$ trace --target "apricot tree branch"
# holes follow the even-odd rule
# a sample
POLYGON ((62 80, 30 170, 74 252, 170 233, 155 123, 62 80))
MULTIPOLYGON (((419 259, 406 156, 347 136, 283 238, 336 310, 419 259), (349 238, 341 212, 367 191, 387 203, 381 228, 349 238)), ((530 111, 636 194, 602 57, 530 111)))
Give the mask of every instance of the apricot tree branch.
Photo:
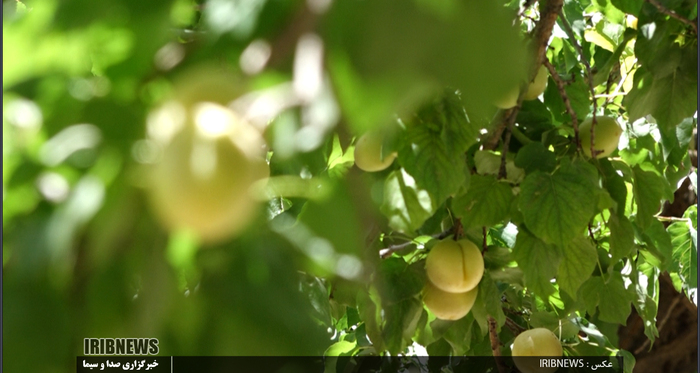
POLYGON ((488 326, 492 352, 494 357, 496 361, 497 366, 500 373, 508 373, 507 367, 503 363, 500 358, 502 354, 501 353, 500 341, 497 332, 497 325, 496 321, 493 317, 489 316, 488 319, 488 326))
MULTIPOLYGON (((541 65, 546 58, 546 51, 556 19, 562 8, 564 0, 547 0, 540 13, 540 18, 532 33, 532 39, 531 44, 533 60, 531 62, 527 82, 531 82, 536 76, 541 65)), ((504 131, 506 130, 510 123, 514 123, 520 108, 521 97, 519 98, 517 106, 500 112, 494 120, 491 131, 482 143, 485 150, 492 150, 496 148, 504 131)), ((521 88, 521 95, 523 91, 521 88)))
POLYGON ((578 121, 577 116, 571 105, 570 100, 565 90, 565 85, 563 81, 552 64, 547 60, 545 58, 544 65, 548 70, 552 78, 555 82, 557 86, 560 95, 565 105, 567 112, 572 119, 572 124, 574 131, 574 138, 577 150, 577 152, 581 153, 581 144, 579 134, 578 121))
POLYGON ((678 20, 683 23, 687 25, 691 26, 695 34, 698 32, 696 24, 688 19, 678 14, 674 11, 666 8, 660 3, 656 0, 645 0, 650 4, 657 8, 658 11, 678 20))
POLYGON ((506 316, 505 320, 505 324, 511 331, 516 337, 518 335, 527 329, 523 327, 518 324, 513 320, 506 316))
MULTIPOLYGON (((401 244, 392 245, 380 250, 379 254, 381 259, 385 259, 391 256, 393 253, 404 249, 415 243, 414 241, 409 241, 401 244)), ((453 233, 456 227, 450 227, 444 231, 437 234, 430 236, 436 239, 441 240, 447 237, 453 233)))
POLYGON ((590 65, 588 61, 584 55, 581 47, 577 40, 574 32, 570 25, 560 10, 559 14, 561 22, 574 47, 579 54, 586 70, 587 77, 587 81, 591 95, 593 107, 591 130, 591 142, 590 146, 591 150, 591 157, 594 157, 599 152, 595 150, 595 127, 597 123, 597 101, 593 84, 593 78, 590 65))

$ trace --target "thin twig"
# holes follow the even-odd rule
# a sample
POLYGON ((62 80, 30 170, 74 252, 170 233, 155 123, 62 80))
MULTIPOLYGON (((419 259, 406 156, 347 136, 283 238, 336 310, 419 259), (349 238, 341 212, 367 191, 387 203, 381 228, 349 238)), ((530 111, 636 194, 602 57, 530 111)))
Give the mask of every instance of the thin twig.
POLYGON ((502 150, 501 153, 501 162, 498 177, 498 179, 503 179, 507 177, 506 164, 506 159, 508 151, 512 130, 511 130, 514 124, 521 106, 522 98, 518 98, 517 105, 513 109, 513 111, 506 124, 505 130, 506 132, 502 150))
POLYGON ((507 317, 505 319, 505 324, 511 331, 516 336, 526 330, 527 329, 523 327, 518 324, 513 320, 507 317))
POLYGON ((666 8, 660 3, 656 0, 645 0, 649 3, 656 7, 659 12, 666 14, 673 18, 674 18, 687 25, 691 26, 695 34, 698 32, 696 24, 688 19, 678 14, 674 11, 666 8))
POLYGON ((506 127, 508 121, 514 109, 514 108, 503 110, 499 110, 497 114, 492 121, 490 127, 492 129, 488 135, 484 139, 484 141, 482 141, 484 150, 492 150, 496 149, 500 141, 502 134, 506 127))
MULTIPOLYGON (((662 329, 668 321, 674 309, 685 296, 686 295, 682 294, 677 295, 669 306, 666 313, 663 318, 658 324, 657 331, 660 333, 662 329)), ((643 352, 651 343, 651 339, 646 339, 645 343, 635 350, 633 354, 637 355, 643 352)))
POLYGON ((493 317, 489 316, 488 319, 488 326, 492 352, 494 357, 496 361, 497 366, 500 373, 507 373, 508 369, 500 358, 502 356, 501 351, 501 346, 497 331, 497 325, 496 321, 493 317))
POLYGON ((482 226, 483 241, 482 242, 482 256, 486 253, 488 249, 487 244, 487 231, 485 226, 482 226))
MULTIPOLYGON (((613 79, 613 75, 612 70, 608 75, 606 82, 605 90, 605 94, 603 95, 606 99, 603 104, 603 111, 605 111, 607 107, 608 102, 607 97, 610 93, 610 87, 613 79)), ((620 70, 620 66, 619 61, 616 65, 617 70, 620 70)), ((594 100, 596 100, 602 95, 594 95, 594 100)))
POLYGON ((691 221, 687 218, 670 217, 664 216, 656 216, 657 220, 664 222, 688 222, 691 221))
POLYGON ((565 90, 565 85, 563 81, 552 64, 547 60, 545 60, 544 65, 548 70, 552 78, 555 82, 557 86, 560 95, 565 105, 567 113, 569 114, 572 120, 572 124, 574 131, 574 140, 577 148, 577 152, 581 153, 581 144, 579 134, 578 121, 577 116, 571 105, 570 100, 565 90))
POLYGON ((597 247, 598 245, 598 241, 596 239, 592 230, 591 224, 589 222, 588 227, 588 232, 590 237, 596 245, 597 247))
POLYGON ((597 123, 597 101, 593 84, 593 78, 590 65, 584 54, 582 49, 576 38, 576 36, 573 30, 561 11, 559 13, 561 22, 574 47, 579 54, 586 70, 587 77, 587 81, 591 95, 593 106, 591 133, 591 142, 590 146, 591 150, 591 157, 594 159, 599 152, 595 150, 595 127, 597 123))
POLYGON ((461 223, 461 219, 457 218, 455 221, 454 226, 453 238, 455 241, 462 237, 463 235, 463 227, 461 223))
MULTIPOLYGON (((383 249, 379 252, 381 259, 385 259, 392 255, 393 253, 404 249, 415 243, 414 241, 409 241, 404 243, 395 245, 389 246, 383 249)), ((455 227, 450 227, 444 231, 437 234, 430 236, 436 239, 441 240, 447 237, 453 233, 455 227)))

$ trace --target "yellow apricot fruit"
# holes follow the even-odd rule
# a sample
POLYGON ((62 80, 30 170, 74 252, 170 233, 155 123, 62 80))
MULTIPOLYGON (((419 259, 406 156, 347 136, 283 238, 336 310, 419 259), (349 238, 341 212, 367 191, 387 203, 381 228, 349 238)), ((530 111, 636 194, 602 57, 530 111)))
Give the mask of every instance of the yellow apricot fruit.
POLYGON ((443 291, 438 288, 428 281, 424 290, 424 296, 423 300, 426 306, 437 318, 445 320, 457 320, 467 315, 473 306, 478 294, 478 287, 466 292, 460 293, 452 293, 443 291))
POLYGON ((161 150, 160 156, 150 169, 148 195, 156 216, 164 226, 170 230, 186 229, 195 232, 205 242, 216 242, 235 236, 252 221, 259 203, 251 197, 250 190, 254 183, 269 176, 269 168, 264 157, 264 142, 260 133, 229 108, 213 102, 198 102, 186 106, 172 100, 156 111, 149 119, 149 135, 161 150))
POLYGON ((523 100, 533 100, 538 98, 545 90, 547 85, 548 77, 548 70, 543 64, 539 69, 537 74, 535 78, 529 85, 527 91, 523 95, 523 100))
POLYGON ((431 282, 438 288, 446 292, 461 293, 468 291, 476 287, 483 276, 484 270, 484 263, 482 254, 475 244, 466 239, 455 241, 451 239, 445 239, 434 246, 428 255, 426 261, 426 269, 427 275, 431 282))
POLYGON ((368 132, 360 137, 355 144, 354 156, 357 167, 366 172, 375 172, 383 170, 389 167, 397 156, 395 151, 382 159, 381 154, 382 156, 383 137, 377 132, 368 132))
MULTIPOLYGON (((537 98, 545 91, 548 79, 548 71, 545 66, 540 66, 537 74, 533 81, 528 85, 527 90, 523 95, 523 100, 533 100, 537 98)), ((494 105, 501 109, 508 109, 514 107, 517 103, 518 97, 520 92, 519 87, 515 87, 499 99, 494 102, 494 105)))
POLYGON ((563 350, 560 342, 556 335, 548 329, 544 328, 535 328, 523 332, 518 335, 513 342, 512 351, 513 360, 518 369, 524 373, 553 373, 558 368, 540 367, 539 359, 529 359, 524 357, 560 357, 563 355, 563 350))
MULTIPOLYGON (((596 158, 606 157, 613 153, 617 148, 622 132, 622 128, 618 125, 614 119, 606 116, 597 116, 596 119, 594 144, 596 151, 602 151, 596 154, 596 158)), ((579 135, 583 152, 586 156, 591 157, 591 134, 592 118, 588 118, 579 125, 579 135)))

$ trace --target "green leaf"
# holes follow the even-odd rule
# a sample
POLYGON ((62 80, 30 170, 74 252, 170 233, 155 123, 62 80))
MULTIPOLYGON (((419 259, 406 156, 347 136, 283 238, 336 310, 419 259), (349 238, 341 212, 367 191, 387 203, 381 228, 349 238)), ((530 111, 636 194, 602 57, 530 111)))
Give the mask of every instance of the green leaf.
POLYGON ((647 247, 651 246, 656 257, 662 261, 656 265, 661 270, 666 270, 672 260, 673 247, 670 235, 668 233, 664 228, 663 224, 657 220, 654 220, 642 233, 643 240, 647 245, 647 247))
POLYGON ((425 282, 425 273, 420 262, 409 265, 401 258, 391 257, 381 261, 377 271, 377 286, 383 305, 400 302, 417 296, 421 291, 425 282))
POLYGON ((608 224, 610 231, 610 252, 612 256, 611 265, 615 265, 618 261, 632 253, 635 247, 634 240, 634 229, 630 221, 624 216, 622 216, 611 214, 608 224))
POLYGON ((544 242, 533 235, 528 231, 521 227, 518 233, 513 253, 514 258, 524 273, 525 284, 532 291, 541 296, 545 297, 554 292, 555 290, 550 280, 555 277, 562 257, 560 250, 555 246, 544 242))
POLYGON ((302 291, 307 295, 312 306, 315 312, 315 317, 327 327, 332 326, 331 310, 329 300, 328 292, 321 279, 314 276, 307 276, 302 279, 301 284, 302 291))
POLYGON ((589 279, 580 287, 578 295, 584 302, 589 313, 594 315, 597 306, 600 312, 599 318, 604 321, 626 325, 626 321, 631 311, 630 305, 633 298, 629 290, 625 288, 624 282, 620 273, 613 273, 610 278, 606 281, 601 277, 596 276, 589 279))
POLYGON ((487 271, 485 273, 479 285, 479 291, 477 297, 477 302, 483 305, 486 314, 493 317, 497 322, 499 329, 505 322, 505 316, 502 308, 501 297, 501 292, 487 271))
POLYGON ((691 222, 675 222, 666 229, 670 236, 673 247, 672 258, 672 265, 670 270, 678 272, 686 287, 691 288, 697 287, 697 231, 692 226, 691 222))
POLYGON ((531 314, 529 322, 532 327, 540 328, 538 327, 546 328, 554 332, 557 337, 560 333, 560 324, 561 326, 561 340, 575 338, 579 331, 580 330, 578 326, 571 322, 570 318, 565 318, 561 319, 551 313, 542 311, 538 311, 531 314))
POLYGON ((633 373, 635 365, 636 365, 636 360, 633 354, 625 350, 618 350, 617 354, 618 356, 622 356, 623 360, 623 372, 626 373, 633 373))
MULTIPOLYGON (((491 151, 480 150, 474 153, 474 164, 479 175, 492 175, 496 176, 500 173, 501 155, 491 151)), ((515 166, 512 156, 508 156, 506 162, 506 180, 512 183, 517 184, 521 182, 525 175, 524 170, 515 166)))
POLYGON ((298 221, 306 226, 317 236, 325 239, 331 244, 333 249, 339 252, 349 254, 359 254, 363 246, 360 224, 353 202, 352 196, 346 184, 340 183, 327 187, 332 188, 333 194, 326 198, 318 200, 308 200, 299 215, 298 221))
POLYGON ((522 147, 518 152, 515 159, 515 165, 523 169, 528 173, 531 173, 537 170, 548 173, 554 171, 556 164, 556 157, 554 153, 546 149, 541 142, 533 142, 522 147))
POLYGON ((592 4, 605 15, 605 18, 613 22, 621 24, 624 20, 624 13, 619 10, 610 2, 606 0, 592 0, 592 4))
MULTIPOLYGON (((584 120, 590 112, 590 90, 588 86, 581 75, 577 75, 573 81, 564 88, 566 92, 578 120, 584 120)), ((568 123, 572 121, 567 111, 556 84, 550 79, 549 83, 544 93, 545 104, 550 110, 556 120, 562 123, 568 123)))
POLYGON ((510 209, 511 203, 514 198, 510 185, 499 181, 493 176, 472 175, 467 193, 456 197, 453 201, 453 212, 461 219, 463 226, 467 228, 477 226, 493 226, 504 220, 507 216, 510 209))
POLYGON ((418 299, 414 297, 403 300, 399 302, 388 305, 383 305, 384 316, 386 320, 382 333, 388 351, 393 355, 403 351, 407 344, 407 342, 413 335, 418 325, 423 308, 422 302, 418 299))
POLYGON ((579 236, 564 247, 563 253, 559 269, 559 273, 557 278, 560 289, 565 291, 575 299, 579 288, 591 275, 596 265, 598 258, 595 247, 591 243, 587 237, 579 236))
POLYGON ((644 331, 646 336, 653 342, 660 335, 656 326, 656 318, 658 310, 659 289, 658 288, 658 271, 652 267, 652 272, 649 276, 641 271, 637 270, 637 266, 633 263, 630 278, 633 284, 631 288, 635 295, 633 303, 638 313, 644 322, 644 331), (640 277, 644 279, 640 282, 640 277))
MULTIPOLYGON (((437 87, 452 86, 464 93, 465 101, 484 111, 489 102, 510 89, 525 75, 526 66, 524 45, 517 36, 517 28, 510 27, 512 16, 499 4, 491 2, 474 2, 446 1, 437 3, 425 1, 396 2, 388 0, 361 2, 334 2, 323 18, 319 30, 324 40, 324 46, 331 55, 345 54, 350 65, 366 87, 351 98, 373 104, 372 99, 388 102, 383 111, 389 116, 421 93, 437 87), (388 95, 374 94, 377 88, 388 95)), ((333 84, 340 91, 346 90, 343 84, 333 84)), ((359 104, 354 111, 362 111, 359 104)), ((338 94, 350 98, 350 94, 338 94)), ((366 127, 375 123, 364 123, 366 127)))
POLYGON ((432 216, 434 212, 433 201, 428 192, 417 187, 415 181, 404 169, 392 172, 387 178, 384 187, 384 198, 381 207, 381 211, 389 220, 389 226, 393 229, 400 232, 412 232, 420 228, 425 221, 432 216))
MULTIPOLYGON (((522 107, 518 114, 516 121, 522 131, 528 138, 535 139, 541 139, 543 133, 554 128, 552 121, 552 115, 545 104, 541 101, 537 100, 522 101, 522 107)), ((549 84, 553 84, 551 81, 549 84)))
POLYGON ((440 206, 449 196, 454 195, 465 182, 465 169, 464 154, 469 146, 475 142, 479 127, 469 120, 462 105, 458 93, 447 91, 441 98, 421 108, 415 116, 405 121, 405 131, 402 136, 398 150, 398 161, 415 180, 418 187, 427 190, 433 198, 434 207, 440 206))
POLYGON ((335 343, 328 347, 324 353, 324 357, 345 356, 351 356, 353 351, 356 347, 356 342, 340 341, 335 343))
POLYGON ((625 13, 634 15, 638 15, 641 10, 642 5, 644 0, 611 0, 611 3, 617 8, 625 13))
POLYGON ((611 162, 606 159, 601 159, 600 163, 603 173, 603 185, 610 195, 612 199, 616 202, 616 206, 613 207, 613 211, 619 216, 625 216, 625 210, 627 202, 627 188, 624 178, 618 174, 616 169, 613 166, 611 162))
POLYGON ((375 287, 371 286, 368 291, 360 291, 357 298, 358 312, 365 325, 366 333, 376 349, 380 350, 384 350, 384 342, 381 329, 381 322, 382 320, 381 309, 378 304, 380 301, 379 296, 375 287))
POLYGON ((638 68, 634 76, 634 88, 628 93, 623 102, 629 113, 629 120, 634 121, 649 114, 655 118, 660 127, 670 129, 681 123, 684 119, 692 116, 697 109, 697 74, 696 70, 697 60, 672 69, 672 73, 659 77, 655 76, 643 66, 638 68))
POLYGON ((474 330, 475 319, 471 312, 459 320, 452 322, 444 334, 443 337, 450 345, 455 355, 463 355, 470 349, 474 330))
POLYGON ((588 170, 593 167, 582 162, 571 163, 565 162, 553 175, 538 171, 527 176, 521 186, 521 194, 519 200, 519 208, 522 212, 527 228, 546 242, 563 246, 583 231, 594 214, 596 206, 594 189, 598 187, 593 183, 586 171, 582 174, 581 170, 588 170))
POLYGON ((669 165, 678 167, 687 153, 688 144, 692 138, 693 129, 696 127, 694 118, 686 118, 676 127, 667 128, 663 126, 659 126, 659 130, 661 137, 661 142, 664 159, 669 165))
POLYGON ((637 206, 637 213, 635 219, 635 223, 642 229, 646 229, 652 222, 656 220, 654 217, 661 207, 662 198, 673 199, 673 194, 666 180, 655 172, 642 170, 638 165, 633 168, 634 180, 634 195, 637 206))

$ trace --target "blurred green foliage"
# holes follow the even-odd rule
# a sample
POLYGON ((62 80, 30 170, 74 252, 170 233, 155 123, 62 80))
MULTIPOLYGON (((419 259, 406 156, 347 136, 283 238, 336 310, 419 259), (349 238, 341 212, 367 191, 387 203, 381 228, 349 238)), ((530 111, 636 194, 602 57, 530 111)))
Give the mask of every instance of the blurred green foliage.
MULTIPOLYGON (((697 36, 684 24, 642 1, 565 1, 563 13, 571 25, 571 35, 559 19, 546 55, 565 85, 566 103, 552 77, 541 99, 521 103, 508 147, 483 148, 504 114, 490 103, 523 82, 530 59, 526 51, 542 5, 524 9, 517 1, 183 0, 166 1, 4 0, 3 7, 3 368, 10 372, 72 372, 84 338, 158 337, 161 355, 324 355, 400 354, 491 355, 487 318, 493 317, 505 346, 516 336, 506 322, 561 331, 568 355, 633 355, 617 349, 611 325, 624 323, 633 306, 646 322, 645 333, 655 339, 659 271, 670 270, 677 288, 695 300, 697 276, 696 208, 692 208, 666 229, 656 216, 683 177, 697 178, 688 154, 697 125, 697 36), (204 243, 188 229, 166 230, 150 210, 148 166, 159 159, 148 128, 155 109, 172 97, 218 95, 215 85, 236 93, 228 106, 263 134, 271 178, 258 196, 259 210, 243 233, 215 243, 204 243), (424 258, 437 239, 457 234, 484 246, 487 269, 473 311, 459 321, 439 320, 421 304, 424 258), (624 136, 612 158, 590 161, 576 153, 571 113, 581 121, 596 109, 623 124, 624 136), (374 128, 388 134, 381 155, 397 152, 398 158, 390 168, 370 175, 353 168, 354 137, 374 128), (229 74, 234 79, 183 84, 183 76, 202 69, 229 74), (581 58, 591 61, 593 76, 587 76, 581 58), (577 340, 579 329, 591 337, 577 340)), ((689 20, 697 17, 697 3, 682 0, 661 2, 689 20)))

